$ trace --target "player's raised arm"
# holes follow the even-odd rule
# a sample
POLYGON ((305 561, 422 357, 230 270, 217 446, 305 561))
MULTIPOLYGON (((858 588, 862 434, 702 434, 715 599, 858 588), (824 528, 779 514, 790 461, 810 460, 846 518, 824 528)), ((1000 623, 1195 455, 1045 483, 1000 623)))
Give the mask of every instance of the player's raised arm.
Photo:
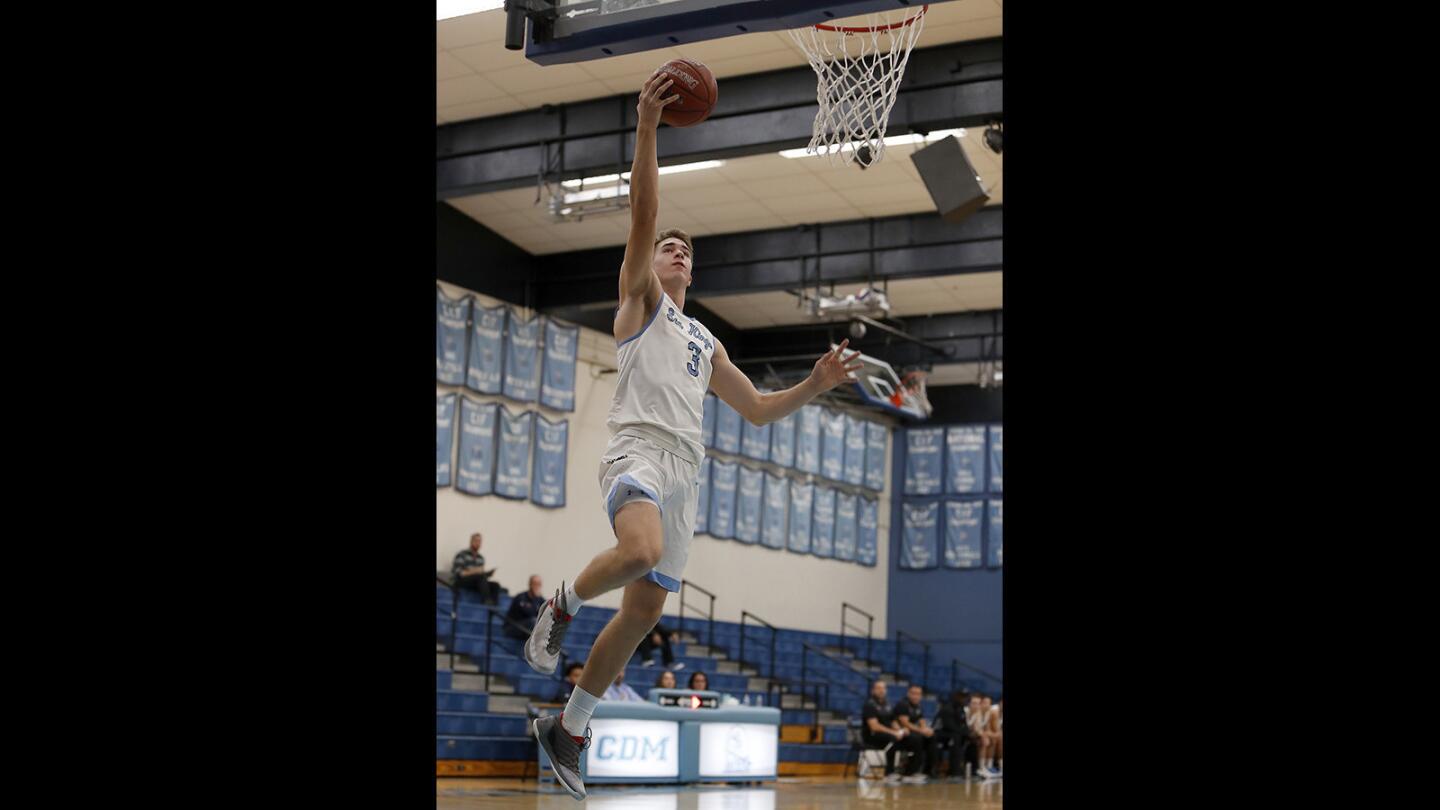
POLYGON ((663 73, 657 72, 646 81, 637 104, 638 115, 635 150, 630 179, 631 225, 620 275, 619 294, 622 310, 629 300, 639 299, 642 304, 654 305, 660 295, 660 285, 652 269, 659 199, 658 190, 658 165, 656 147, 656 132, 662 108, 680 96, 666 94, 674 80, 663 73))
POLYGON ((718 342, 712 359, 713 369, 710 386, 717 396, 736 410, 748 421, 756 425, 763 425, 781 419, 800 408, 816 396, 854 378, 853 373, 864 366, 857 360, 858 350, 847 355, 844 350, 848 344, 848 339, 818 359, 809 377, 795 386, 779 392, 760 393, 751 382, 728 358, 728 354, 718 342))

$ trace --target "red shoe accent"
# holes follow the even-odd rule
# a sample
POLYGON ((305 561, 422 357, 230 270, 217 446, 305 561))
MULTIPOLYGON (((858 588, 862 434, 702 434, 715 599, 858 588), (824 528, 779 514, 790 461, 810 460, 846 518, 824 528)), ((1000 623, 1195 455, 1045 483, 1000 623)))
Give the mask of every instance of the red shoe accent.
MULTIPOLYGON (((585 737, 579 737, 572 735, 568 735, 578 744, 583 746, 585 742, 585 737)), ((561 712, 559 720, 559 726, 562 732, 568 734, 568 732, 563 725, 563 712, 561 712)))

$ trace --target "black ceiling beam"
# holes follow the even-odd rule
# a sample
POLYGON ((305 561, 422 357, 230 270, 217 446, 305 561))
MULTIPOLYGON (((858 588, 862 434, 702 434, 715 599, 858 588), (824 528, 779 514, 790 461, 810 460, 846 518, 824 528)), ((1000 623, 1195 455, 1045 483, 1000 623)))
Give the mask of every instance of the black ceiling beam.
MULTIPOLYGON (((555 179, 572 179, 627 168, 633 156, 635 93, 437 126, 436 167, 437 200, 535 185, 541 165, 559 164, 555 179)), ((661 127, 656 140, 660 165, 758 154, 806 145, 811 137, 815 112, 816 77, 808 66, 723 79, 719 104, 704 125, 686 128, 661 127)), ((915 50, 910 59, 887 127, 890 134, 982 125, 1003 114, 1003 63, 999 38, 915 50)))
MULTIPOLYGON (((934 212, 695 238, 694 282, 690 294, 696 297, 773 290, 797 290, 808 286, 889 280, 1001 270, 1003 265, 1003 206, 991 206, 957 224, 946 222, 934 212)), ((623 246, 538 256, 533 283, 538 308, 549 310, 616 300, 616 279, 624 251, 623 246)))

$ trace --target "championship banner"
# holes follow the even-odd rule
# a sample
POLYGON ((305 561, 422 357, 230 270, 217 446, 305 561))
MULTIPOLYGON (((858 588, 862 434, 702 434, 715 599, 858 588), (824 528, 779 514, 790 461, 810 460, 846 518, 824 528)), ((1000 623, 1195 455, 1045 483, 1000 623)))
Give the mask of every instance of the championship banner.
POLYGON ((467 327, 473 301, 468 295, 457 299, 450 299, 437 284, 437 382, 459 386, 464 382, 467 327))
POLYGON ((821 474, 824 478, 836 481, 844 481, 845 443, 846 433, 844 412, 824 409, 821 418, 822 440, 821 463, 821 474))
POLYGON ((811 538, 811 552, 814 556, 827 558, 833 556, 835 528, 835 509, 836 491, 826 486, 817 486, 814 498, 811 538))
POLYGON ((531 500, 538 505, 549 508, 565 507, 566 497, 566 474, 568 435, 568 421, 551 422, 536 413, 534 431, 534 461, 531 500))
POLYGON ((980 426, 950 426, 946 433, 946 494, 968 494, 981 492, 984 485, 986 432, 985 428, 980 426))
POLYGON ((451 485, 451 452, 453 447, 455 412, 457 395, 452 393, 437 396, 437 435, 436 439, 437 455, 437 488, 451 485))
POLYGON ((865 463, 865 488, 879 492, 884 489, 886 470, 888 466, 887 439, 889 431, 885 425, 867 421, 867 429, 865 463))
POLYGON ((857 550, 857 496, 838 492, 836 497, 834 555, 837 560, 854 561, 857 550))
POLYGON ((461 404, 461 429, 459 457, 457 461, 456 489, 471 495, 488 495, 493 493, 496 452, 496 435, 498 403, 477 403, 462 397, 461 404))
POLYGON ((902 537, 899 567, 903 569, 924 569, 936 567, 937 528, 939 509, 939 502, 906 502, 901 505, 902 521, 902 537))
POLYGON ((795 467, 796 431, 799 417, 797 413, 791 413, 782 419, 772 423, 770 454, 771 462, 782 467, 791 468, 795 467))
POLYGON ((735 540, 752 545, 759 541, 763 498, 764 472, 758 469, 751 469, 742 465, 739 471, 739 491, 736 507, 735 540))
POLYGON ((525 411, 513 417, 506 408, 501 408, 499 452, 495 480, 494 492, 503 497, 522 500, 527 498, 530 492, 531 452, 533 413, 525 411))
POLYGON ((865 474, 865 459, 867 442, 866 431, 866 421, 847 415, 845 421, 844 482, 858 486, 864 484, 865 474))
POLYGON ((786 534, 789 497, 788 480, 784 477, 766 473, 763 497, 764 501, 761 542, 764 546, 775 549, 785 549, 787 540, 786 534))
POLYGON ((793 479, 790 483, 790 499, 788 539, 788 551, 805 554, 810 551, 811 513, 814 496, 814 485, 793 479))
POLYGON ((511 312, 507 324, 503 396, 521 402, 533 402, 537 401, 540 379, 539 344, 541 319, 537 316, 528 321, 521 321, 515 312, 511 312))
POLYGON ((908 495, 938 495, 942 491, 942 445, 946 429, 938 428, 910 429, 905 431, 906 447, 904 493, 908 495))
POLYGON ((734 463, 725 463, 717 459, 712 462, 710 474, 711 496, 709 524, 709 536, 719 539, 733 539, 738 482, 738 465, 734 463))
POLYGON ((722 400, 717 397, 715 401, 717 416, 714 448, 723 452, 737 455, 740 451, 743 419, 738 412, 722 400))
POLYGON ((473 323, 467 362, 466 386, 472 390, 486 394, 501 394, 503 386, 504 332, 509 308, 502 306, 484 308, 477 305, 473 309, 473 323))
POLYGON ((946 515, 945 536, 945 566, 949 568, 978 568, 983 564, 982 550, 981 527, 984 505, 983 501, 950 501, 945 504, 946 515))
POLYGON ((988 545, 989 549, 988 562, 990 567, 1002 567, 1003 556, 1002 529, 1003 504, 1001 499, 991 499, 988 503, 988 545))
POLYGON ((1002 448, 1003 426, 989 426, 989 491, 999 493, 1003 491, 1002 485, 1003 481, 1003 459, 1002 448))
POLYGON ((878 530, 878 501, 861 497, 859 501, 858 516, 858 532, 856 561, 864 565, 873 567, 877 560, 878 530))
POLYGON ((805 405, 798 411, 796 460, 795 468, 803 472, 814 474, 820 474, 821 420, 821 407, 813 405, 805 405))
POLYGON ((579 326, 565 326, 547 318, 544 324, 544 353, 542 382, 540 392, 540 404, 555 410, 573 412, 575 408, 576 365, 579 334, 579 326))

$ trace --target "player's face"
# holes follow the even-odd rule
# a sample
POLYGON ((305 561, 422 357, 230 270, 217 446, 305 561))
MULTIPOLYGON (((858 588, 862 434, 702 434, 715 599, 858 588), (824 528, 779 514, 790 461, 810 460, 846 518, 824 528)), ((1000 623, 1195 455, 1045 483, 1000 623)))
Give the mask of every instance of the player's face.
POLYGON ((683 286, 688 287, 692 279, 692 258, 690 249, 683 240, 671 236, 657 246, 652 268, 660 280, 663 288, 678 281, 683 286))

